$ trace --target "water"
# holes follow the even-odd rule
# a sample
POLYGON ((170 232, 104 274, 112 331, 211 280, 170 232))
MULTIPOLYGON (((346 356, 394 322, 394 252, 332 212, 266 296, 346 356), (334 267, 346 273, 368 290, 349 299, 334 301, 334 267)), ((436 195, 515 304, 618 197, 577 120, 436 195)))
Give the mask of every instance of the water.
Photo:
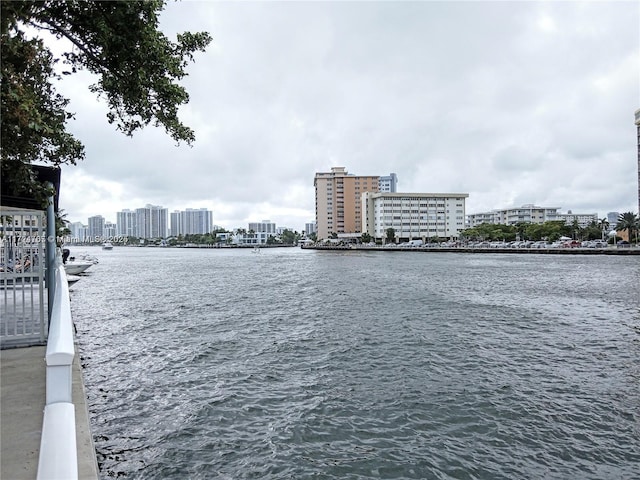
POLYGON ((631 479, 640 477, 640 257, 563 256, 392 252, 331 252, 294 249, 228 250, 117 248, 109 252, 93 251, 101 260, 72 290, 72 306, 87 391, 91 422, 102 478, 165 479, 255 479, 406 478, 441 479, 631 479))

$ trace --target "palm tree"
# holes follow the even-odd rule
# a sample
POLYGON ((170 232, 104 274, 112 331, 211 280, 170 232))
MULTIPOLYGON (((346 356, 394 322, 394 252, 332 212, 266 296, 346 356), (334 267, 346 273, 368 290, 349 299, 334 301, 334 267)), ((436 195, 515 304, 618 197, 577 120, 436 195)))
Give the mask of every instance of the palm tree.
POLYGON ((617 222, 616 229, 618 231, 623 231, 627 230, 628 234, 629 243, 631 243, 634 231, 638 230, 640 227, 640 220, 637 215, 632 212, 627 212, 619 215, 617 222))
POLYGON ((578 240, 581 234, 582 230, 577 219, 575 219, 570 227, 572 235, 573 240, 578 240))
POLYGON ((64 213, 64 209, 59 209, 55 216, 56 230, 56 235, 61 236, 67 235, 71 234, 71 230, 68 227, 69 222, 66 217, 67 217, 67 213, 64 213))
POLYGON ((391 227, 386 229, 386 237, 387 243, 395 243, 395 230, 391 227))
POLYGON ((602 232, 602 240, 605 240, 605 231, 609 229, 609 223, 607 218, 606 217, 599 220, 599 225, 602 232))
POLYGON ((70 223, 67 219, 67 213, 64 213, 64 209, 59 209, 55 214, 56 245, 60 247, 64 244, 64 237, 71 235, 71 231, 68 227, 69 223, 70 223))

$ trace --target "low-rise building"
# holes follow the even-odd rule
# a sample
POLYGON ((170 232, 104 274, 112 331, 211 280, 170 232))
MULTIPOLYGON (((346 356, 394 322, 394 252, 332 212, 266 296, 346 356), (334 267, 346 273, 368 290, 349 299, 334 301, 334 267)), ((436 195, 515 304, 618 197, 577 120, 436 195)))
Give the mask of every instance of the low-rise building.
POLYGON ((368 234, 377 240, 385 240, 389 228, 393 229, 397 241, 410 241, 416 239, 427 241, 432 238, 457 239, 461 230, 465 229, 465 204, 468 193, 400 193, 378 192, 363 192, 361 204, 363 209, 362 222, 362 232, 368 234))
POLYGON ((575 222, 577 222, 580 228, 585 228, 595 222, 597 224, 599 219, 597 213, 579 214, 574 214, 569 210, 567 214, 558 214, 558 220, 564 220, 566 225, 571 225, 575 222))
POLYGON ((567 214, 563 214, 559 212, 559 207, 543 207, 532 204, 526 204, 519 207, 514 207, 467 215, 467 227, 472 228, 484 223, 493 224, 515 225, 521 223, 541 224, 550 221, 561 221, 570 226, 576 219, 581 228, 588 226, 593 222, 598 222, 598 217, 597 213, 580 214, 574 214, 569 210, 567 214))
POLYGON ((526 223, 541 224, 550 221, 560 220, 558 211, 559 207, 542 207, 531 204, 526 204, 520 207, 514 207, 467 215, 467 226, 471 228, 485 223, 496 224, 515 225, 519 223, 526 223))

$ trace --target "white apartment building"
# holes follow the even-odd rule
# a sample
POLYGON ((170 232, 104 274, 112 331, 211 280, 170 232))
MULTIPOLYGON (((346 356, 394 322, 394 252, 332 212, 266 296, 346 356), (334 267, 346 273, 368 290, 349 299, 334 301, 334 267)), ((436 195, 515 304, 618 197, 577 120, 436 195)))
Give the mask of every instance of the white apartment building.
POLYGON ((192 234, 207 234, 214 230, 212 218, 212 212, 204 208, 194 209, 188 208, 183 211, 176 210, 170 214, 170 234, 174 236, 192 234))
POLYGON ((387 176, 381 176, 379 179, 379 192, 388 192, 393 193, 397 192, 397 176, 395 173, 391 173, 387 176))
POLYGON ((252 231, 255 233, 265 233, 273 235, 277 234, 276 224, 268 220, 263 220, 260 222, 250 222, 248 225, 248 231, 252 231))
POLYGON ((308 236, 316 232, 316 226, 315 222, 311 222, 313 223, 305 223, 305 235, 308 236))
POLYGON ((594 222, 597 224, 599 220, 597 213, 581 214, 574 214, 570 211, 566 214, 558 214, 558 220, 563 220, 566 225, 572 225, 576 220, 580 228, 584 228, 590 225, 594 222))
POLYGON ((69 224, 68 223, 68 227, 71 232, 70 236, 71 238, 71 242, 81 243, 82 242, 88 241, 87 236, 88 238, 88 226, 83 224, 82 222, 74 222, 69 224))
POLYGON ((377 240, 385 239, 389 228, 394 230, 397 241, 407 241, 420 239, 426 241, 434 237, 452 239, 458 238, 460 231, 465 228, 465 204, 468 193, 407 193, 363 192, 362 197, 362 231, 367 233, 377 240))
POLYGON ((610 229, 613 230, 617 224, 618 219, 620 215, 619 212, 608 212, 606 217, 609 224, 610 229))
POLYGON ((124 209, 124 210, 116 213, 116 227, 117 235, 121 236, 132 237, 136 237, 136 213, 128 209, 124 209))
POLYGON ((160 206, 156 206, 148 204, 143 208, 139 208, 135 210, 136 220, 136 236, 143 239, 166 238, 167 236, 167 209, 160 206))
POLYGON ((104 237, 104 231, 105 219, 102 215, 97 215, 88 218, 88 241, 93 242, 102 242, 104 237))
POLYGON ((264 232, 258 232, 250 233, 248 232, 243 234, 239 233, 233 236, 233 243, 239 245, 266 245, 269 238, 275 234, 264 232))
POLYGON ((106 241, 110 239, 113 240, 113 239, 116 235, 117 229, 116 224, 113 223, 108 221, 105 221, 103 232, 104 237, 102 238, 106 241))
POLYGON ((466 227, 471 228, 485 223, 492 224, 496 223, 496 214, 493 212, 482 212, 484 213, 472 214, 467 216, 466 221, 466 227))
POLYGON ((562 221, 569 226, 576 220, 582 229, 594 222, 598 223, 598 217, 597 213, 580 214, 574 214, 570 211, 565 214, 559 213, 559 207, 542 207, 531 204, 527 204, 520 207, 515 207, 467 215, 467 227, 471 228, 485 223, 494 224, 515 225, 519 223, 527 223, 540 224, 550 221, 562 221))
POLYGON ((541 224, 548 221, 552 221, 563 220, 558 212, 559 207, 542 207, 531 204, 527 204, 520 207, 516 207, 494 210, 490 212, 485 212, 467 215, 467 226, 472 228, 483 223, 514 225, 520 223, 528 223, 541 224))

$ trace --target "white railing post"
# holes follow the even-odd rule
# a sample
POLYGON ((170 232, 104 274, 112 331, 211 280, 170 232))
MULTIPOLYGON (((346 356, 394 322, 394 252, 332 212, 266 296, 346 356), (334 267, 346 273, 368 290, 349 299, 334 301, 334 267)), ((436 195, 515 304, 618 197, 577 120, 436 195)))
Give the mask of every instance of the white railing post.
POLYGON ((46 354, 46 404, 44 413, 38 465, 37 480, 78 480, 78 463, 76 439, 75 407, 72 401, 72 372, 75 349, 68 285, 63 265, 58 257, 55 267, 53 285, 49 283, 49 288, 55 287, 53 302, 49 304, 51 318, 46 354))
POLYGON ((46 354, 47 371, 46 376, 46 404, 61 402, 72 402, 72 366, 75 353, 73 330, 68 285, 63 264, 56 265, 54 282, 56 286, 53 304, 49 306, 51 313, 51 319, 46 354))

